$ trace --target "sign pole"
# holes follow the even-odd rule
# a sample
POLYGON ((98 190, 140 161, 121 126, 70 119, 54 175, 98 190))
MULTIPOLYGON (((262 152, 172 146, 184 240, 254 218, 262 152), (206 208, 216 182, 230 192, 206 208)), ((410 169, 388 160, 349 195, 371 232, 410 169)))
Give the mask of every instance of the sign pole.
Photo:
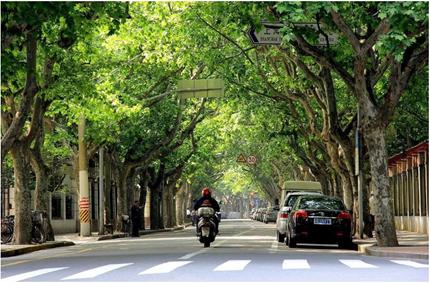
POLYGON ((103 174, 104 166, 104 150, 102 146, 99 150, 99 235, 103 235, 104 233, 104 210, 105 206, 104 199, 104 178, 103 174))
POLYGON ((358 206, 359 214, 358 218, 359 224, 359 233, 360 239, 363 239, 364 224, 363 219, 364 214, 363 211, 363 185, 362 162, 362 142, 360 130, 360 108, 358 104, 357 114, 357 118, 356 141, 356 150, 355 148, 356 167, 357 182, 358 190, 358 206))
POLYGON ((88 173, 87 150, 85 141, 84 137, 85 129, 85 118, 83 114, 81 114, 79 123, 78 128, 79 150, 79 185, 80 199, 79 204, 80 226, 80 236, 90 236, 91 233, 90 228, 89 202, 89 194, 88 173))

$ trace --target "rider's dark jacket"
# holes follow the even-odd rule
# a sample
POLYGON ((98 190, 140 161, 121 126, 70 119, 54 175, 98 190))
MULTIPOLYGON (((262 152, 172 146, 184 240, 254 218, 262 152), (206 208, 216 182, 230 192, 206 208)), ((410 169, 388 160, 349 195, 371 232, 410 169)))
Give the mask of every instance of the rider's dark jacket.
POLYGON ((198 208, 203 207, 211 207, 217 212, 221 211, 220 210, 220 208, 218 202, 213 198, 209 196, 203 196, 197 200, 194 205, 194 210, 198 210, 198 208))

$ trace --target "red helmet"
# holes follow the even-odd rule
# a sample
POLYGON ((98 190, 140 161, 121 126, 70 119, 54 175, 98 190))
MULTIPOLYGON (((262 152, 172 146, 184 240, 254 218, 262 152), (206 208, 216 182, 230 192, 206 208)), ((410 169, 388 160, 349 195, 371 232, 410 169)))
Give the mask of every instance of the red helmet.
POLYGON ((210 196, 211 194, 211 192, 209 188, 205 187, 204 187, 202 191, 202 196, 210 196))

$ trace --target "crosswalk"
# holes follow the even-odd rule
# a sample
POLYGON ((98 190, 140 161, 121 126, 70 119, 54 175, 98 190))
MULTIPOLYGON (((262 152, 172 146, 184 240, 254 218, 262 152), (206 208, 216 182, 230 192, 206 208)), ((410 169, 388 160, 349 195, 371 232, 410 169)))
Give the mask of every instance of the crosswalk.
MULTIPOLYGON (((99 276, 120 270, 132 266, 137 267, 138 263, 124 263, 108 264, 85 270, 64 277, 60 276, 59 280, 66 282, 72 280, 89 279, 93 279, 99 276)), ((144 276, 170 273, 190 265, 193 261, 178 260, 165 262, 147 268, 137 273, 138 276, 144 276)), ((61 267, 43 268, 18 274, 3 278, 5 272, 2 272, 2 282, 17 282, 30 279, 39 276, 50 274, 61 271, 66 271, 72 267, 61 266, 61 267)), ((252 263, 252 259, 242 259, 240 260, 228 260, 214 267, 210 267, 213 272, 220 272, 245 271, 252 263)), ((309 262, 307 259, 284 259, 279 264, 281 270, 300 270, 318 267, 318 263, 309 262)), ((350 269, 371 269, 380 268, 374 263, 369 263, 364 260, 354 259, 336 259, 337 262, 350 269)), ((428 268, 430 265, 410 260, 388 260, 380 262, 382 267, 390 264, 396 266, 403 266, 416 269, 424 268, 428 268)), ((198 261, 193 262, 198 264, 198 261)), ((249 269, 252 271, 252 267, 249 269)))

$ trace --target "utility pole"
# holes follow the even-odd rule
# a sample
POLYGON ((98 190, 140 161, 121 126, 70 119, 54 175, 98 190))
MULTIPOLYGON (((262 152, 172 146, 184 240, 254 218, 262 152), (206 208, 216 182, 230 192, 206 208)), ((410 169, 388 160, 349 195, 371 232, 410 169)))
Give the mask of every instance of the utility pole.
POLYGON ((363 185, 362 162, 362 139, 360 129, 361 116, 359 103, 358 105, 357 112, 357 125, 355 137, 356 138, 355 149, 355 166, 357 178, 358 194, 358 202, 359 202, 358 206, 359 214, 358 218, 359 224, 359 233, 360 239, 363 239, 364 222, 363 221, 363 185))
POLYGON ((90 205, 89 198, 88 170, 87 154, 87 150, 84 136, 85 130, 85 118, 83 114, 81 114, 79 123, 78 128, 79 150, 79 185, 80 199, 79 203, 80 225, 80 236, 90 236, 91 232, 90 225, 90 218, 89 209, 90 205))
POLYGON ((103 235, 104 233, 104 209, 105 208, 104 195, 104 150, 102 146, 99 150, 99 235, 103 235))

